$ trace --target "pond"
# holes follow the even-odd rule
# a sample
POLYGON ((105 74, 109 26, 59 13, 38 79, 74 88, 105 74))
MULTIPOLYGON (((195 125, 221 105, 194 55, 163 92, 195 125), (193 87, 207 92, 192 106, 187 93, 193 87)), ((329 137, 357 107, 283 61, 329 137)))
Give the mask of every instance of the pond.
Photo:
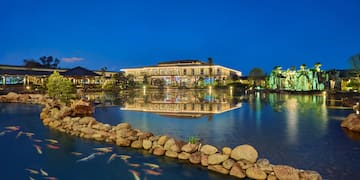
MULTIPOLYGON (((352 111, 338 106, 337 101, 324 95, 255 94, 243 96, 233 96, 230 92, 204 91, 166 90, 162 92, 142 92, 114 95, 110 94, 90 95, 100 103, 96 108, 95 115, 97 120, 114 125, 123 122, 129 122, 135 128, 152 132, 157 135, 166 134, 185 141, 190 137, 199 137, 203 143, 213 144, 219 148, 226 146, 233 147, 240 144, 251 144, 257 149, 261 158, 268 158, 272 164, 287 164, 302 169, 311 169, 320 172, 324 179, 360 179, 360 174, 357 170, 360 166, 360 146, 359 135, 346 132, 340 126, 341 120, 352 111)), ((0 156, 3 162, 2 171, 2 179, 27 179, 31 176, 36 179, 43 175, 33 174, 24 169, 45 170, 49 175, 62 179, 134 179, 130 169, 139 173, 141 178, 154 179, 222 179, 230 177, 210 172, 199 166, 194 166, 187 163, 180 163, 167 157, 156 157, 141 151, 117 147, 111 144, 101 143, 90 141, 53 131, 41 124, 39 116, 42 107, 34 105, 8 104, 0 104, 0 128, 5 132, 0 138, 0 156), (97 152, 93 149, 99 147, 113 147, 113 152, 104 154, 98 153, 91 160, 84 162, 77 162, 81 159, 97 152), (20 126, 21 132, 31 132, 36 133, 32 137, 5 129, 6 126, 20 126), (120 158, 116 158, 108 164, 107 161, 112 154, 132 156, 127 162, 120 158), (60 149, 48 148, 50 143, 44 139, 55 139, 59 141, 55 146, 60 149), (142 163, 147 162, 159 165, 161 169, 152 169, 142 163), (42 154, 37 153, 35 144, 41 148, 42 154), (74 152, 83 153, 80 156, 74 152)))

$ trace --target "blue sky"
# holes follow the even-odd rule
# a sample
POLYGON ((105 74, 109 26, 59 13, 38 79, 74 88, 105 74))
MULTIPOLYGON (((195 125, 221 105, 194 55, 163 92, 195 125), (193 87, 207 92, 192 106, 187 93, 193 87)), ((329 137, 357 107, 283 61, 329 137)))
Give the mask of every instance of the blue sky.
POLYGON ((215 63, 240 70, 246 75, 252 68, 259 67, 269 73, 274 66, 280 65, 285 69, 294 65, 298 67, 303 63, 311 66, 317 62, 321 62, 324 69, 340 68, 350 68, 348 57, 360 52, 360 0, 322 0, 314 1, 306 0, 298 1, 276 0, 231 0, 218 1, 170 0, 94 1, 89 0, 83 1, 14 0, 1 0, 0 5, 0 64, 22 65, 24 58, 33 58, 37 59, 41 56, 53 56, 62 59, 59 67, 71 67, 79 65, 91 69, 99 69, 106 66, 109 70, 118 70, 122 68, 157 64, 158 62, 182 59, 198 59, 206 61, 208 57, 212 57, 215 63))

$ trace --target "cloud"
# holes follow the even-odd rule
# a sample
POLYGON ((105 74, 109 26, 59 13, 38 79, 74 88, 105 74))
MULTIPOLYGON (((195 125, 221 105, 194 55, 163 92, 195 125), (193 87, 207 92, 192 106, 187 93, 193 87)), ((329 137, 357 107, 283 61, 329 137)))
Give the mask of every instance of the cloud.
POLYGON ((68 63, 76 62, 79 61, 83 61, 84 59, 85 58, 77 57, 67 57, 69 58, 64 57, 63 59, 62 57, 62 61, 68 63))

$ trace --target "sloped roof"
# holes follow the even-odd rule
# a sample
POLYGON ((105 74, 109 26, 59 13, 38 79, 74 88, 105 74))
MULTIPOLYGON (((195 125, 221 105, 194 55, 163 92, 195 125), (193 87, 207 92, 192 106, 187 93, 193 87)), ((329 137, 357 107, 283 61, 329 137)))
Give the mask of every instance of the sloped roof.
POLYGON ((77 67, 70 69, 67 71, 63 73, 61 73, 61 75, 66 76, 100 76, 100 75, 94 72, 82 67, 78 66, 77 67))
POLYGON ((5 69, 0 69, 0 75, 28 75, 39 76, 43 75, 47 76, 51 74, 53 72, 49 71, 41 71, 25 70, 21 70, 5 69))

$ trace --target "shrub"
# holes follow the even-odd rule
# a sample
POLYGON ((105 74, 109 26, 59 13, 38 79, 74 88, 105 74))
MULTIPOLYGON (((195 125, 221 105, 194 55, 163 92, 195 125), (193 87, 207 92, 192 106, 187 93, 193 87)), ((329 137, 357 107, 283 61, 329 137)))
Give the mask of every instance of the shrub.
POLYGON ((76 96, 76 89, 73 83, 69 80, 60 75, 57 71, 55 71, 49 76, 48 81, 46 85, 48 95, 53 98, 58 99, 66 103, 67 103, 71 100, 69 99, 74 99, 76 96))

